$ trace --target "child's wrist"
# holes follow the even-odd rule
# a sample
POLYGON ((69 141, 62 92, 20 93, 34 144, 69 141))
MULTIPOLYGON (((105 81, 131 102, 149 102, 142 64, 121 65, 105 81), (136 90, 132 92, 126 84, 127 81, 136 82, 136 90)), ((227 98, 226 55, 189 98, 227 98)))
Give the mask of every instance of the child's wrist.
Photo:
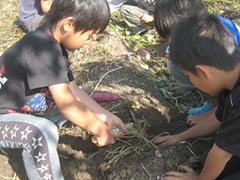
POLYGON ((109 129, 107 125, 103 122, 99 124, 98 127, 98 133, 97 131, 96 136, 101 137, 101 136, 105 136, 109 133, 109 129))
POLYGON ((177 143, 184 140, 182 133, 178 134, 177 135, 176 133, 175 138, 176 143, 177 143))

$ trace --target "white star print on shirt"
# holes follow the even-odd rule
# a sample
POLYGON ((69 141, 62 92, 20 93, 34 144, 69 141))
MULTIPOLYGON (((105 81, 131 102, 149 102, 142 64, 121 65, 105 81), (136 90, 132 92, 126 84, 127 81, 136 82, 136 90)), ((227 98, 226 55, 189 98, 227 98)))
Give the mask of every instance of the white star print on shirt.
POLYGON ((33 142, 33 144, 32 145, 35 150, 38 146, 43 146, 41 143, 42 135, 40 138, 36 139, 33 137, 32 136, 33 142))
POLYGON ((8 132, 9 128, 9 126, 8 128, 7 124, 2 132, 3 136, 3 140, 4 139, 9 136, 7 134, 8 132))
POLYGON ((39 162, 43 160, 46 160, 45 157, 47 154, 48 153, 43 154, 42 155, 40 151, 38 155, 39 156, 34 156, 37 160, 37 162, 39 162))
POLYGON ((27 135, 33 131, 28 129, 31 128, 29 126, 23 131, 21 131, 22 136, 21 139, 22 140, 25 138, 27 141, 27 135))
POLYGON ((17 137, 16 134, 20 127, 16 127, 18 126, 16 124, 12 131, 10 131, 11 135, 11 139, 14 139, 12 138, 17 137))
POLYGON ((47 170, 48 170, 48 168, 49 164, 48 164, 45 166, 42 164, 41 168, 36 168, 42 173, 47 170))

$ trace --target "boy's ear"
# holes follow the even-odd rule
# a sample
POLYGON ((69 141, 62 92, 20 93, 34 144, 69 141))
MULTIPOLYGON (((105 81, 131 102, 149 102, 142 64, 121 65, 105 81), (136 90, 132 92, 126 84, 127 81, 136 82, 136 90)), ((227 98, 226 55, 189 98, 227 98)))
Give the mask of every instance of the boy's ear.
POLYGON ((205 65, 196 65, 195 68, 197 72, 198 76, 208 79, 210 74, 209 67, 205 65))
POLYGON ((74 28, 73 22, 73 18, 71 17, 67 17, 69 18, 65 18, 63 21, 63 25, 62 23, 63 27, 63 29, 66 33, 67 32, 73 28, 74 28))

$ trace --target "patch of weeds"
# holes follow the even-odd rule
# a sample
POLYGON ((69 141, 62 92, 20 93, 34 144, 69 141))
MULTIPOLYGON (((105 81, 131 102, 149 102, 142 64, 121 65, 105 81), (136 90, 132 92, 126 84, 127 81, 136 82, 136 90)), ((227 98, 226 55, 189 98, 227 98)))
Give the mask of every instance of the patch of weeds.
POLYGON ((217 14, 217 15, 225 17, 233 20, 237 23, 239 24, 240 22, 240 18, 239 20, 240 14, 240 5, 239 0, 223 0, 204 0, 204 2, 208 8, 209 12, 213 14, 217 14))
POLYGON ((121 137, 115 138, 118 142, 117 147, 110 150, 110 149, 106 150, 106 155, 103 162, 100 164, 99 168, 103 176, 106 170, 110 169, 112 165, 113 165, 120 159, 128 155, 133 153, 137 155, 138 158, 143 159, 150 148, 151 147, 153 147, 160 152, 158 148, 151 142, 154 140, 148 140, 146 135, 145 133, 146 129, 148 126, 147 121, 143 119, 143 120, 136 119, 132 111, 130 109, 130 111, 134 125, 134 126, 129 128, 121 137))
POLYGON ((201 92, 198 90, 189 91, 185 93, 182 93, 180 89, 180 87, 176 86, 172 87, 163 87, 159 89, 163 95, 165 99, 167 99, 170 105, 182 112, 185 113, 191 108, 194 107, 198 107, 202 105, 204 103, 205 99, 201 92))
POLYGON ((144 38, 144 36, 142 35, 138 35, 134 34, 131 32, 130 31, 129 36, 126 37, 126 39, 127 41, 134 50, 135 51, 136 51, 140 48, 144 48, 150 50, 147 47, 151 44, 155 43, 153 42, 153 38, 147 39, 149 38, 144 38))
POLYGON ((112 14, 111 19, 111 21, 109 25, 115 30, 117 34, 121 36, 121 38, 125 39, 134 50, 136 51, 140 48, 147 48, 149 44, 153 44, 154 43, 153 39, 155 35, 150 35, 150 37, 146 35, 141 35, 143 34, 138 35, 134 34, 127 26, 124 21, 121 17, 120 11, 116 11, 112 14))
POLYGON ((13 44, 26 34, 25 33, 20 27, 19 28, 18 21, 19 17, 17 16, 19 7, 19 0, 10 0, 8 1, 1 1, 0 18, 1 16, 0 27, 0 55, 13 44))
POLYGON ((142 105, 141 104, 137 99, 134 99, 128 102, 131 108, 136 109, 140 109, 142 105))

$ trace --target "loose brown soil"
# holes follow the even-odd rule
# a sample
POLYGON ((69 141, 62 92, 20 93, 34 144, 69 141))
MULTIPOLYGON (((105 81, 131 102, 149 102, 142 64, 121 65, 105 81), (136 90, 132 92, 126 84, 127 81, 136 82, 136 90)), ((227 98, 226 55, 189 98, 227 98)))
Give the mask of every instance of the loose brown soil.
MULTIPOLYGON (((153 45, 148 45, 151 50, 152 62, 147 61, 145 57, 138 56, 128 43, 119 36, 112 28, 108 27, 103 34, 93 37, 98 43, 92 46, 85 46, 78 51, 70 54, 75 80, 80 87, 90 94, 96 87, 96 91, 116 93, 122 97, 122 100, 99 103, 104 107, 120 117, 125 123, 134 122, 134 129, 137 133, 133 134, 129 134, 117 140, 115 144, 100 148, 91 142, 89 134, 85 131, 69 123, 65 124, 63 128, 60 132, 60 137, 58 151, 60 158, 63 173, 66 180, 145 180, 149 179, 154 180, 160 179, 164 172, 171 170, 179 170, 179 165, 186 164, 197 170, 201 169, 199 158, 206 146, 210 144, 207 140, 190 141, 181 143, 170 147, 162 148, 158 145, 152 145, 151 140, 157 136, 174 133, 174 126, 177 121, 186 119, 186 113, 182 113, 173 106, 171 101, 163 95, 161 89, 169 86, 168 80, 172 79, 166 69, 166 63, 164 59, 164 52, 167 45, 165 42, 159 41, 153 45), (160 85, 148 71, 143 68, 143 64, 148 64, 158 76, 162 78, 160 85)), ((0 55, 14 41, 19 38, 25 33, 17 26, 18 14, 18 1, 9 0, 9 6, 7 3, 0 1, 1 19, 13 19, 8 23, 2 24, 0 35, 0 55), (8 26, 12 30, 6 31, 8 26)), ((0 156, 0 179, 27 179, 21 157, 21 150, 15 150, 1 149, 0 156)), ((234 13, 234 17, 238 17, 239 14, 234 13)))
MULTIPOLYGON (((140 132, 143 137, 133 136, 127 139, 120 139, 131 144, 132 148, 126 155, 120 151, 129 146, 129 145, 118 140, 114 145, 101 148, 92 143, 87 132, 69 123, 66 124, 61 132, 58 150, 61 162, 62 170, 66 180, 76 180, 80 179, 89 180, 96 180, 107 179, 111 180, 124 179, 135 179, 139 180, 152 179, 159 179, 163 173, 169 170, 178 170, 179 165, 189 163, 193 155, 188 148, 191 148, 196 153, 201 153, 198 146, 191 147, 185 143, 162 149, 160 146, 155 146, 148 142, 159 134, 166 132, 173 132, 173 125, 177 120, 185 118, 185 114, 180 113, 169 105, 162 95, 159 87, 151 80, 151 76, 147 71, 140 68, 142 61, 141 57, 136 55, 126 42, 116 36, 108 35, 111 29, 107 29, 105 33, 96 37, 98 44, 93 46, 85 46, 80 50, 71 54, 72 68, 78 85, 90 94, 94 90, 101 77, 105 76, 97 87, 95 91, 116 93, 122 97, 120 101, 100 102, 102 106, 119 116, 125 123, 134 122, 136 130, 140 132), (110 163, 100 170, 99 166, 104 163, 110 163), (112 43, 106 46, 106 42, 111 38, 112 43), (97 53, 103 52, 103 56, 97 53), (119 155, 119 159, 113 160, 119 155), (144 141, 145 137, 149 141, 144 141), (84 63, 88 60, 88 64, 84 63)), ((5 165, 0 171, 0 175, 7 177, 13 177, 14 173, 22 179, 27 179, 25 173, 21 158, 21 150, 4 150, 0 157, 0 162, 5 165)), ((166 44, 159 44, 154 46, 163 54, 166 44)))

